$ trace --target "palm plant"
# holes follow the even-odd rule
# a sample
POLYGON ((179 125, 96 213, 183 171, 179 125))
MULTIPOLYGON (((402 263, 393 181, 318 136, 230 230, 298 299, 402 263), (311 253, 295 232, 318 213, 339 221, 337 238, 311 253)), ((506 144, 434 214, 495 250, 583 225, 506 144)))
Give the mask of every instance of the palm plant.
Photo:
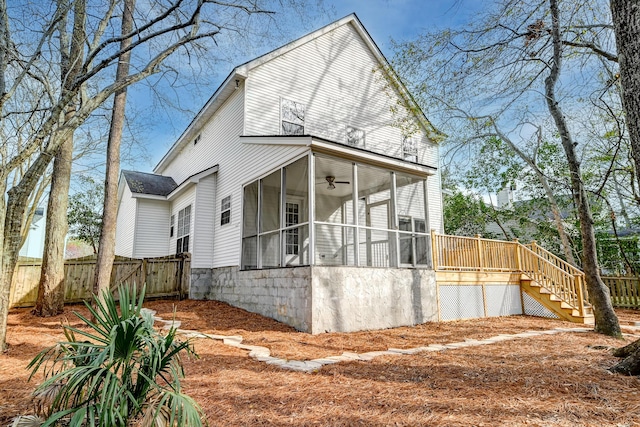
POLYGON ((176 331, 173 327, 164 335, 153 328, 153 316, 147 311, 141 310, 144 297, 144 286, 138 297, 135 287, 119 286, 119 307, 111 293, 105 293, 102 301, 94 297, 95 308, 85 303, 94 321, 74 312, 88 328, 80 329, 64 325, 66 341, 44 350, 35 357, 27 367, 32 370, 31 377, 39 370, 43 370, 46 379, 35 391, 36 400, 46 402, 43 406, 43 412, 48 417, 43 426, 62 424, 72 426, 128 426, 134 422, 141 426, 202 426, 202 412, 196 402, 180 390, 180 379, 185 376, 179 356, 183 352, 196 356, 189 342, 176 340, 176 331))

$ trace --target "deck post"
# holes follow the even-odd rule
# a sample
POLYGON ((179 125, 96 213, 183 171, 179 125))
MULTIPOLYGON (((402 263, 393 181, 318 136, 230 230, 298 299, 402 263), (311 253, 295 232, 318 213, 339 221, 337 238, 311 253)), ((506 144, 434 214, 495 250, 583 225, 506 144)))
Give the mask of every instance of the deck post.
POLYGON ((476 238, 478 255, 478 263, 479 271, 483 271, 484 269, 484 261, 483 257, 481 236, 480 234, 476 234, 476 238))
POLYGON ((435 229, 431 229, 431 248, 433 269, 438 271, 437 248, 436 237, 436 233, 435 229))
POLYGON ((583 275, 574 275, 573 277, 574 279, 577 283, 577 292, 579 311, 580 316, 585 316, 584 297, 584 292, 583 287, 585 284, 583 275))
POLYGON ((522 272, 522 266, 521 257, 520 244, 518 238, 516 238, 513 240, 515 244, 515 251, 516 269, 520 272, 522 272))

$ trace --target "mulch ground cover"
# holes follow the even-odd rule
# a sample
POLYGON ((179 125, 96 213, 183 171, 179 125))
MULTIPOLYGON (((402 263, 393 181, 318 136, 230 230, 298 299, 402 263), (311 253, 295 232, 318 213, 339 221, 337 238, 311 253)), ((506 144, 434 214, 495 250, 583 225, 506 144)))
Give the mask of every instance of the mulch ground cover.
MULTIPOLYGON (((312 373, 292 372, 250 359, 245 350, 226 346, 217 340, 197 339, 193 340, 199 359, 184 359, 186 374, 184 388, 202 406, 210 426, 617 426, 640 426, 640 378, 612 375, 606 369, 619 361, 610 354, 609 348, 618 347, 636 338, 628 334, 624 341, 589 332, 537 336, 487 345, 411 355, 377 357, 370 362, 356 361, 328 365, 312 373)), ((267 347, 275 357, 297 360, 339 355, 343 352, 364 352, 394 348, 408 348, 490 337, 498 334, 579 326, 558 320, 521 316, 436 323, 377 331, 312 335, 298 332, 273 320, 213 301, 177 301, 160 300, 144 304, 166 320, 174 317, 182 323, 180 327, 220 335, 242 335, 245 343, 267 347)), ((28 309, 11 309, 8 326, 8 351, 0 357, 0 426, 8 425, 16 414, 33 413, 31 392, 42 377, 37 376, 28 383, 26 365, 41 350, 62 338, 62 320, 80 324, 71 311, 85 312, 83 306, 68 306, 65 315, 44 319, 32 317, 28 309)), ((640 311, 618 310, 622 326, 640 322, 640 311)))

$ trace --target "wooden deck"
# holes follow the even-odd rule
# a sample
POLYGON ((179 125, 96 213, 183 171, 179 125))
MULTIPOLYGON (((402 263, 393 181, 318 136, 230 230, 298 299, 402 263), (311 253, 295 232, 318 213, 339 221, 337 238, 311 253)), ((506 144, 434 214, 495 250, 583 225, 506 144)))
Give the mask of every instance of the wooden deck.
POLYGON ((479 285, 484 286, 488 284, 520 285, 521 291, 532 297, 547 309, 562 318, 577 323, 592 324, 594 320, 590 307, 584 279, 584 273, 580 270, 535 244, 524 245, 517 241, 502 241, 482 238, 478 235, 474 238, 436 234, 433 230, 431 236, 433 260, 437 283, 464 285, 479 285))

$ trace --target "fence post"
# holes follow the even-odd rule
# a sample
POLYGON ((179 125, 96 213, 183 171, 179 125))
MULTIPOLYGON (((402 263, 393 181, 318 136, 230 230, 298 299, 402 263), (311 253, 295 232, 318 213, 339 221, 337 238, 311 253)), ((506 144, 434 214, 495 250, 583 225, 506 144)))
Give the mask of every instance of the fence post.
POLYGON ((476 238, 478 255, 479 271, 483 271, 484 269, 483 264, 484 266, 484 257, 483 257, 481 236, 480 234, 476 234, 476 238))
POLYGON ((438 255, 436 239, 436 234, 435 229, 431 229, 431 247, 433 268, 434 270, 438 270, 438 255))
POLYGON ((516 269, 520 272, 522 272, 521 255, 519 239, 517 237, 513 240, 515 244, 515 253, 516 269))

